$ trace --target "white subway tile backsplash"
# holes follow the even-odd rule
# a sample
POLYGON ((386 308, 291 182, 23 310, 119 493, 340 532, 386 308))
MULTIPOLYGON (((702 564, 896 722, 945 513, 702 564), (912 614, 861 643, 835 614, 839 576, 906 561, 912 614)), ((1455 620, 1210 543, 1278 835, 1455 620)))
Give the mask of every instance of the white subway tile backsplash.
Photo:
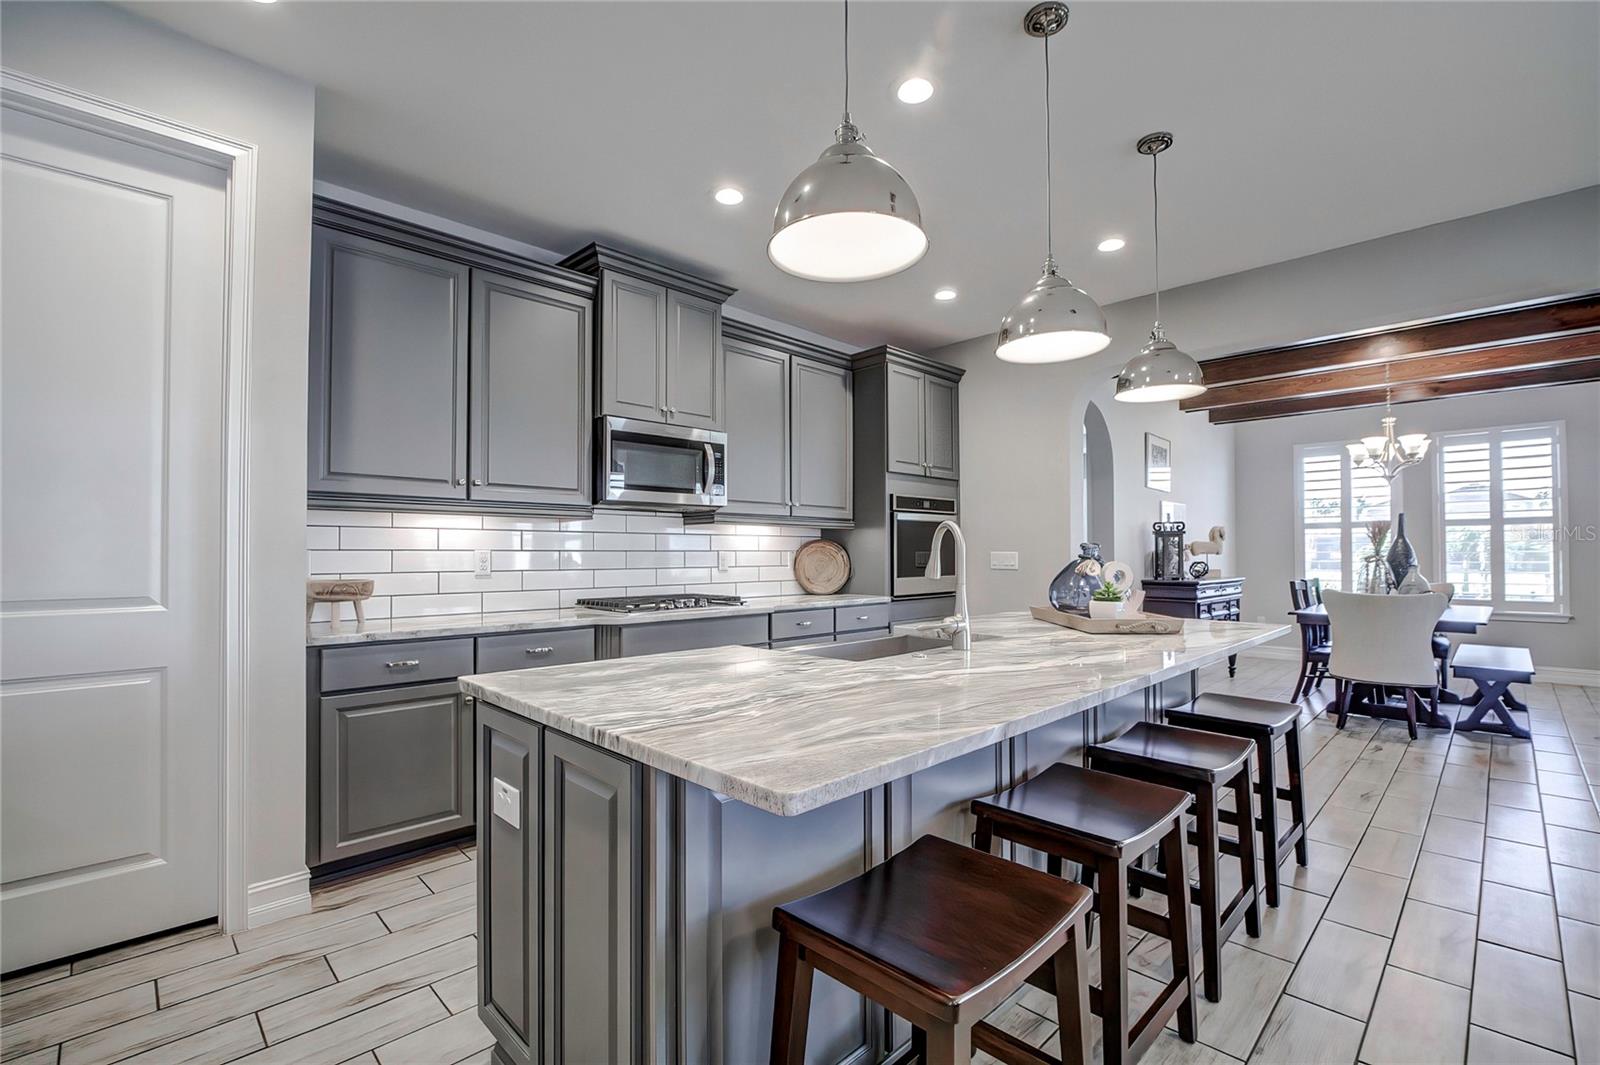
POLYGON ((481 593, 505 591, 520 591, 522 587, 522 574, 514 569, 493 573, 486 577, 480 577, 474 572, 447 572, 438 574, 438 591, 442 593, 481 593))
POLYGON ((561 526, 560 520, 552 518, 536 518, 509 516, 489 515, 482 518, 482 527, 486 529, 496 529, 544 531, 552 531, 559 530, 561 526))
POLYGON ((560 569, 615 569, 626 568, 628 555, 624 552, 605 552, 597 551, 566 551, 560 553, 560 569))
POLYGON ((480 515, 445 513, 421 513, 397 512, 393 515, 393 526, 398 527, 445 529, 481 529, 485 519, 480 515))
POLYGON ((594 571, 586 570, 530 570, 522 573, 522 588, 529 590, 592 589, 594 585, 594 571))
POLYGON ((627 589, 627 595, 656 595, 679 594, 683 593, 683 586, 641 585, 630 585, 627 589))
POLYGON ((780 566, 761 566, 760 574, 762 581, 782 581, 792 579, 793 573, 792 567, 778 565, 780 566))
POLYGON ((346 526, 391 526, 393 516, 390 512, 322 510, 313 509, 307 511, 307 525, 346 526))
POLYGON ((585 532, 627 532, 626 517, 619 513, 598 513, 587 519, 563 520, 560 526, 562 530, 585 532))
POLYGON ((682 552, 664 551, 628 551, 626 566, 630 569, 643 569, 661 567, 680 567, 684 565, 684 556, 682 552))
POLYGON ((685 551, 685 566, 696 567, 715 568, 718 563, 718 552, 709 551, 685 551))
POLYGON ((557 569, 560 563, 560 553, 555 551, 493 551, 491 557, 491 565, 494 570, 518 570, 557 569))
MULTIPOLYGON (((349 624, 355 621, 354 606, 349 603, 316 603, 310 620, 320 622, 331 621, 334 617, 333 611, 336 607, 338 611, 337 617, 342 623, 349 624)), ((370 620, 390 618, 390 598, 382 596, 375 596, 363 602, 363 613, 365 618, 370 620)))
POLYGON ((614 570, 599 570, 593 571, 594 580, 596 585, 653 585, 655 581, 655 571, 651 569, 634 570, 626 569, 616 569, 614 570))
POLYGON ((570 550, 577 551, 594 549, 593 539, 596 534, 579 532, 549 531, 529 531, 522 534, 522 549, 527 550, 570 550))
POLYGON ((679 532, 684 528, 681 516, 676 514, 627 514, 626 519, 628 532, 679 532))
POLYGON ((402 528, 345 527, 340 529, 340 548, 347 550, 433 550, 438 548, 438 531, 434 529, 402 528))
POLYGON ((440 574, 432 572, 390 573, 344 572, 339 575, 345 578, 374 580, 374 597, 384 597, 396 595, 433 594, 440 591, 440 574))
POLYGON ((337 550, 339 546, 339 531, 336 527, 314 526, 306 526, 306 545, 308 550, 337 550))
POLYGON ((711 570, 710 577, 712 582, 722 584, 760 581, 760 568, 735 566, 725 570, 711 570))
POLYGON ((626 551, 651 550, 656 547, 655 535, 650 533, 594 533, 593 538, 593 549, 601 551, 626 551))
POLYGON ((312 575, 336 575, 348 572, 385 572, 391 570, 390 551, 362 551, 330 550, 326 551, 308 551, 308 573, 312 575))
POLYGON ((519 531, 503 530, 459 530, 445 529, 438 532, 438 547, 443 550, 459 549, 478 550, 518 550, 521 546, 522 535, 519 531))
POLYGON ((752 598, 779 595, 779 586, 777 582, 742 582, 737 585, 737 594, 742 597, 752 598))
POLYGON ((472 571, 475 567, 473 551, 397 551, 393 551, 393 560, 392 569, 398 572, 421 571, 472 571))
POLYGON ((671 534, 656 534, 654 547, 659 550, 705 550, 711 546, 709 535, 671 534))
POLYGON ((391 597, 391 617, 409 617, 443 615, 465 613, 479 613, 482 608, 482 597, 477 594, 440 594, 432 595, 398 596, 391 597))
POLYGON ((708 583, 710 579, 710 570, 706 568, 662 568, 655 571, 656 579, 663 583, 683 584, 694 583, 708 583))
POLYGON ((483 612, 488 613, 504 611, 515 611, 555 609, 560 606, 560 592, 552 590, 546 591, 520 591, 488 592, 483 595, 483 612))
POLYGON ((780 552, 776 551, 741 550, 736 552, 736 564, 740 566, 774 566, 781 565, 780 552))
POLYGON ((628 595, 627 587, 622 587, 598 587, 591 589, 580 589, 562 590, 559 594, 561 607, 574 607, 579 599, 610 597, 628 595))

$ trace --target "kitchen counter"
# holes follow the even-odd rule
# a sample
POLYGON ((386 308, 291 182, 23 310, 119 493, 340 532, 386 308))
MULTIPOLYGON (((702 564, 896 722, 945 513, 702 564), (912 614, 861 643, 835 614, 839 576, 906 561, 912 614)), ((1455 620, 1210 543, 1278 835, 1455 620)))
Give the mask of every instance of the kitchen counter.
POLYGON ((306 645, 312 647, 470 635, 481 635, 541 629, 579 628, 589 626, 623 626, 779 612, 790 610, 871 605, 891 602, 889 596, 837 594, 833 595, 797 595, 754 598, 739 606, 721 606, 696 609, 626 613, 575 608, 368 620, 364 622, 318 622, 307 625, 306 645))
MULTIPOLYGON (((1020 613, 977 618, 969 653, 946 648, 858 663, 814 656, 802 649, 779 651, 731 647, 461 678, 464 691, 483 701, 755 807, 785 816, 797 815, 1194 670, 1287 633, 1286 625, 1189 621, 1181 634, 1166 636, 1097 636, 1061 628, 1020 613)), ((913 633, 929 626, 899 626, 896 631, 913 633)))

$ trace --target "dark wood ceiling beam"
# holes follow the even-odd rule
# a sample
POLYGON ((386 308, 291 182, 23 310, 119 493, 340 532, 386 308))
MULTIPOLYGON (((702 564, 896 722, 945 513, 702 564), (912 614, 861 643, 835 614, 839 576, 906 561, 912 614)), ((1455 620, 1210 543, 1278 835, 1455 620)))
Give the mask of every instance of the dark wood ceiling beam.
POLYGON ((1204 394, 1180 403, 1185 412, 1272 402, 1280 399, 1324 397, 1326 410, 1346 406, 1344 394, 1382 388, 1387 381, 1397 387, 1407 384, 1499 374, 1515 370, 1536 370, 1600 356, 1600 328, 1590 331, 1411 358, 1386 365, 1380 363, 1223 385, 1211 385, 1204 394))
POLYGON ((1212 386, 1409 359, 1438 352, 1559 333, 1600 328, 1600 291, 1476 312, 1397 327, 1389 327, 1209 359, 1202 362, 1207 383, 1212 386))
MULTIPOLYGON (((1396 404, 1464 395, 1515 390, 1600 380, 1600 356, 1531 369, 1521 369, 1434 381, 1410 382, 1393 386, 1393 397, 1396 404)), ((1215 409, 1209 412, 1210 421, 1219 425, 1334 410, 1383 405, 1386 391, 1382 387, 1341 394, 1332 399, 1326 396, 1297 396, 1215 409)))

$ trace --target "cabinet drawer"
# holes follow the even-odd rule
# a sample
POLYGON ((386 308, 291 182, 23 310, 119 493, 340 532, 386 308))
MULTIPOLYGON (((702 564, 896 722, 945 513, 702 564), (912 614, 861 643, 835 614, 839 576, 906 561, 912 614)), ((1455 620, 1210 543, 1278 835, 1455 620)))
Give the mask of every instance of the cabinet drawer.
POLYGON ((835 608, 835 631, 840 633, 872 629, 886 629, 891 623, 889 603, 866 606, 835 608))
POLYGON ((326 692, 457 678, 474 672, 473 646, 471 639, 439 639, 330 648, 322 652, 321 691, 326 692))
POLYGON ((816 609, 776 613, 771 616, 771 639, 775 641, 794 638, 818 636, 832 633, 834 629, 834 616, 831 608, 816 609))
POLYGON ((643 623, 621 627, 621 656, 626 657, 734 645, 764 645, 768 640, 768 624, 766 615, 756 614, 723 618, 643 623))
POLYGON ((477 638, 477 673, 487 673, 590 661, 594 659, 595 638, 593 628, 579 628, 516 633, 477 638))
POLYGON ((1203 599, 1212 599, 1222 597, 1239 597, 1242 587, 1242 582, 1228 582, 1200 586, 1196 597, 1203 599))

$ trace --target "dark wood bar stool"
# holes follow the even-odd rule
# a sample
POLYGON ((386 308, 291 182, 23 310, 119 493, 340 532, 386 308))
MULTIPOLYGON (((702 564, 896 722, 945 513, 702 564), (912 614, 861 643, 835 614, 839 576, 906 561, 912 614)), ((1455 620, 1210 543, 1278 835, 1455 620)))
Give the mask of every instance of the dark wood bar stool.
MULTIPOLYGON (((1186 792, 1058 763, 1022 784, 971 804, 977 818, 976 847, 987 852, 996 837, 1046 853, 1051 872, 1059 876, 1063 860, 1080 863, 1099 885, 1095 904, 1102 928, 1101 987, 1089 991, 1090 1009, 1103 1020, 1103 1063, 1113 1065, 1137 1061, 1175 1013, 1181 1038, 1193 1044, 1196 1030, 1183 826, 1190 797, 1186 792), (1169 939, 1173 948, 1173 977, 1142 1016, 1130 1024, 1126 935, 1129 924, 1169 939), (1167 868, 1178 871, 1170 880, 1167 916, 1128 904, 1128 888, 1132 864, 1151 848, 1158 846, 1167 868)), ((1062 997, 1049 969, 1037 971, 1028 982, 1062 997)))
MULTIPOLYGON (((1242 829, 1233 840, 1219 837, 1219 794, 1224 787, 1233 789, 1237 809, 1251 809, 1253 741, 1173 726, 1139 722, 1118 738, 1087 748, 1091 767, 1172 788, 1182 788, 1193 794, 1197 829, 1189 838, 1198 845, 1198 885, 1192 888, 1192 897, 1201 909, 1201 938, 1204 961, 1204 992, 1210 1002, 1221 999, 1221 947, 1242 920, 1250 937, 1260 937, 1260 919, 1253 830, 1242 829), (1241 888, 1225 906, 1220 901, 1221 855, 1237 856, 1241 870, 1241 888)), ((1129 882, 1138 887, 1170 887, 1171 866, 1162 865, 1166 872, 1133 868, 1129 882)))
MULTIPOLYGON (((1289 846, 1293 845, 1299 865, 1307 865, 1306 819, 1298 705, 1220 693, 1203 693, 1187 706, 1166 711, 1169 724, 1252 740, 1256 744, 1257 762, 1256 792, 1261 796, 1262 813, 1255 823, 1260 835, 1265 869, 1264 882, 1267 905, 1277 908, 1280 898, 1279 861, 1289 846), (1279 736, 1284 737, 1287 766, 1287 786, 1278 786, 1274 745, 1279 736), (1289 801, 1291 814, 1288 826, 1280 833, 1277 806, 1278 799, 1289 801)), ((1220 811, 1221 821, 1237 826, 1239 822, 1235 811, 1220 811)))
POLYGON ((828 890, 775 908, 772 921, 781 936, 770 1056, 773 1065, 803 1065, 813 972, 817 969, 915 1025, 915 1048, 924 1065, 967 1065, 975 1048, 1014 1065, 1058 1060, 981 1020, 1042 967, 1049 973, 1057 1001, 1061 1059, 1067 1065, 1085 1065, 1088 1055, 1088 1000, 1083 927, 1092 896, 1086 888, 937 837, 924 836, 880 865, 828 890))

